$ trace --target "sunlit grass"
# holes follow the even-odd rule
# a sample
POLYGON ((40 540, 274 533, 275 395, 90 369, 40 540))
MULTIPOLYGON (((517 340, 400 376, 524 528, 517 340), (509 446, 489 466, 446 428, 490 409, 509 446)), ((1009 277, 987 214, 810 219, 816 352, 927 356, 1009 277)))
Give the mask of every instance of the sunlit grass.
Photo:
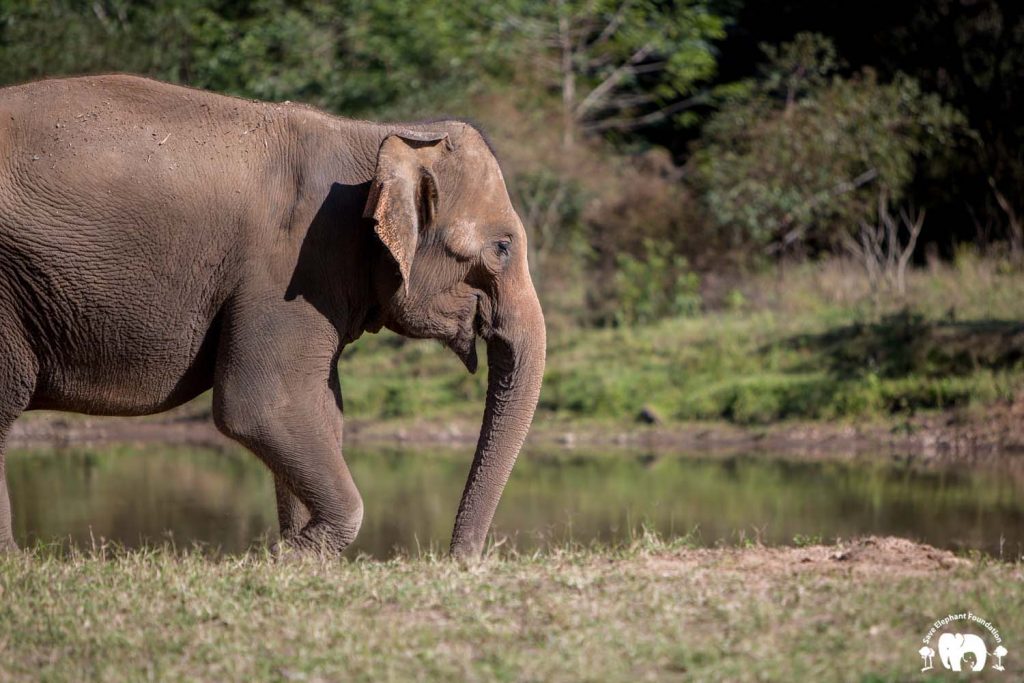
MULTIPOLYGON (((539 419, 593 419, 628 422, 646 405, 667 421, 723 420, 741 424, 764 424, 787 419, 834 420, 906 416, 922 410, 969 409, 1014 399, 1024 386, 1024 272, 965 254, 953 265, 917 270, 909 277, 907 296, 871 295, 866 279, 853 263, 831 262, 790 268, 782 274, 756 275, 743 283, 742 306, 638 328, 561 330, 551 336, 539 419)), ((375 419, 479 417, 485 389, 484 375, 468 376, 455 357, 437 344, 409 341, 385 334, 365 337, 344 353, 341 380, 350 416, 375 419)))
POLYGON ((807 548, 775 551, 753 547, 740 551, 692 549, 686 539, 671 543, 644 532, 614 549, 566 547, 543 553, 517 554, 499 547, 477 566, 463 567, 433 553, 388 561, 295 559, 277 562, 264 553, 215 560, 199 554, 161 549, 129 552, 105 546, 64 558, 43 550, 0 558, 0 680, 160 680, 397 680, 868 680, 907 680, 919 669, 915 646, 933 618, 968 607, 994 621, 1007 637, 1024 632, 1024 586, 1018 565, 966 560, 952 567, 852 564, 834 560, 835 550, 807 548))

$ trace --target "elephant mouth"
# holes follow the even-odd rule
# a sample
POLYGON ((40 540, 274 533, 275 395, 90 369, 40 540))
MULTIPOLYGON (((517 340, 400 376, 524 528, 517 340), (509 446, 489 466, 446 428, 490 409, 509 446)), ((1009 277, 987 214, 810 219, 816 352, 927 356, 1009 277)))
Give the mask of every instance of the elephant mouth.
POLYGON ((457 355, 471 374, 475 373, 478 367, 478 356, 476 346, 476 338, 480 336, 486 338, 491 325, 484 319, 483 310, 485 307, 483 294, 476 293, 467 316, 463 320, 458 329, 455 336, 447 342, 447 346, 457 355))
POLYGON ((476 335, 472 333, 466 337, 460 334, 458 337, 448 342, 448 346, 460 359, 471 374, 475 373, 478 367, 478 357, 476 349, 476 335))

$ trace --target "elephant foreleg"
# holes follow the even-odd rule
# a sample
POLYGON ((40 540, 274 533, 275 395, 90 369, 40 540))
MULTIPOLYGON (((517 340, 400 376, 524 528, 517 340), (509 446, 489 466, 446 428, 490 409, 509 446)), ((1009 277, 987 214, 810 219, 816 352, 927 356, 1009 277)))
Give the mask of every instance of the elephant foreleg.
POLYGON ((321 405, 297 406, 298 410, 287 418, 274 417, 263 409, 246 406, 239 408, 223 408, 224 398, 215 401, 215 415, 222 430, 249 448, 267 464, 279 482, 285 483, 288 495, 278 495, 285 500, 279 507, 285 545, 301 550, 332 554, 339 553, 355 539, 362 522, 363 508, 361 498, 341 453, 341 415, 329 416, 321 405), (308 517, 308 521, 299 528, 299 522, 308 517))
POLYGON ((254 452, 274 473, 283 545, 316 552, 339 553, 354 540, 362 523, 363 507, 361 498, 342 455, 343 422, 339 384, 336 371, 337 337, 333 327, 313 310, 304 308, 270 311, 264 303, 260 317, 251 321, 230 316, 224 325, 227 332, 218 355, 214 386, 214 418, 220 430, 254 452), (304 330, 301 336, 293 335, 294 330, 304 330))
POLYGON ((263 409, 249 405, 226 409, 224 403, 239 399, 223 397, 215 400, 215 417, 221 430, 247 447, 263 460, 288 491, 282 492, 279 485, 279 512, 285 545, 315 552, 339 553, 354 540, 362 522, 362 501, 341 453, 340 413, 332 419, 314 405, 301 407, 289 418, 275 417, 263 409), (300 527, 300 522, 308 517, 308 521, 300 527))

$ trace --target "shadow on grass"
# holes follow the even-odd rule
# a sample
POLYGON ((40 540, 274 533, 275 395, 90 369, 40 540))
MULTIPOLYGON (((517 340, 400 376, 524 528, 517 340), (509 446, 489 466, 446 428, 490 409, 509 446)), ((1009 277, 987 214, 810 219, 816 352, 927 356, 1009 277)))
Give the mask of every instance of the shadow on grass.
POLYGON ((789 418, 831 419, 884 414, 911 414, 920 409, 945 409, 987 404, 1012 398, 1020 383, 1018 371, 1024 366, 1024 322, 997 320, 958 321, 954 319, 930 320, 918 314, 906 311, 884 317, 877 322, 843 325, 821 333, 796 335, 758 349, 759 356, 767 358, 781 350, 799 357, 775 374, 752 376, 721 389, 716 396, 718 415, 735 423, 762 424, 789 418))
POLYGON ((837 380, 854 380, 872 374, 885 379, 898 379, 916 376, 933 378, 966 376, 981 370, 1002 370, 1015 367, 1024 360, 1024 322, 1002 320, 928 320, 920 314, 904 311, 886 316, 876 323, 856 323, 836 328, 820 334, 794 336, 783 343, 787 348, 813 353, 813 358, 800 370, 821 369, 820 363, 825 360, 827 369, 837 380))

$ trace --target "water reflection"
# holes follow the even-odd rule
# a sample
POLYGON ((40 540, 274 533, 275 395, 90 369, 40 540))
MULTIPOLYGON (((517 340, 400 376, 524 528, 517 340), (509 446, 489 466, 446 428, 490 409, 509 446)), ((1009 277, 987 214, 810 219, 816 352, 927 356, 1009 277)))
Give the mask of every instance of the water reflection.
MULTIPOLYGON (((796 536, 828 540, 871 533, 899 535, 954 549, 979 549, 994 555, 1018 556, 1024 548, 1024 485, 1021 478, 994 471, 972 472, 962 468, 931 469, 872 463, 787 461, 766 456, 720 457, 542 453, 527 452, 517 466, 496 518, 494 532, 522 550, 566 542, 621 541, 644 525, 670 537, 695 532, 703 544, 757 540, 769 544, 791 543, 796 536)), ((210 450, 191 447, 147 446, 56 451, 20 451, 9 454, 7 475, 11 493, 16 537, 21 544, 65 539, 87 548, 95 539, 108 538, 130 546, 172 539, 181 547, 199 542, 233 554, 276 534, 272 478, 253 456, 241 450, 210 450)), ((386 558, 398 550, 445 548, 468 467, 468 452, 427 452, 350 448, 346 455, 364 499, 366 517, 353 551, 386 558)))

